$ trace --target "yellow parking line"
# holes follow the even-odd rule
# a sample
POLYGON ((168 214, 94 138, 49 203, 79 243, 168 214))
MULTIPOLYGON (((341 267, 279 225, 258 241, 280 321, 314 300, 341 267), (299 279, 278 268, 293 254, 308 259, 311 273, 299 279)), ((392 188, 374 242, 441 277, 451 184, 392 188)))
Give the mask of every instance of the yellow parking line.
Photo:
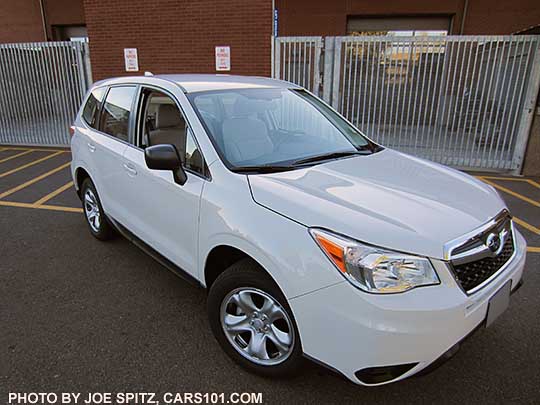
POLYGON ((0 174, 0 178, 2 178, 9 175, 26 168, 42 162, 49 159, 59 155, 59 154, 63 153, 62 151, 58 151, 51 154, 26 164, 0 174))
POLYGON ((529 252, 536 253, 540 253, 540 247, 527 247, 527 251, 529 252))
POLYGON ((511 177, 493 176, 475 176, 481 179, 499 180, 512 181, 525 182, 528 180, 527 179, 519 177, 511 177))
POLYGON ((527 183, 531 184, 532 185, 537 188, 540 188, 540 184, 530 179, 526 179, 527 183))
POLYGON ((0 163, 2 163, 10 160, 16 158, 23 156, 32 152, 33 152, 32 150, 28 150, 5 158, 0 160, 0 163))
POLYGON ((59 206, 53 205, 35 205, 31 203, 25 203, 6 201, 0 201, 0 206, 20 207, 24 208, 39 209, 70 212, 81 213, 83 212, 82 208, 68 207, 59 206))
POLYGON ((540 207, 540 202, 536 201, 532 199, 522 195, 507 188, 499 185, 491 181, 486 179, 485 177, 479 176, 478 178, 485 182, 486 183, 508 194, 520 199, 533 205, 537 207, 540 207))
POLYGON ((524 228, 538 235, 540 235, 540 229, 516 217, 513 217, 513 221, 524 228))
POLYGON ((540 184, 535 181, 531 179, 515 177, 511 177, 491 176, 474 176, 480 179, 497 180, 510 181, 525 182, 537 188, 540 188, 540 184))
POLYGON ((57 152, 68 153, 71 151, 70 150, 54 148, 49 148, 29 147, 8 147, 3 150, 16 150, 23 151, 30 150, 34 151, 51 152, 57 152))
POLYGON ((68 162, 64 164, 43 174, 32 179, 24 183, 17 186, 2 193, 0 193, 0 199, 1 199, 16 192, 49 176, 67 167, 72 163, 68 162))
POLYGON ((69 182, 50 193, 33 203, 33 205, 41 205, 58 195, 62 193, 64 191, 72 187, 73 185, 73 181, 69 181, 69 182))

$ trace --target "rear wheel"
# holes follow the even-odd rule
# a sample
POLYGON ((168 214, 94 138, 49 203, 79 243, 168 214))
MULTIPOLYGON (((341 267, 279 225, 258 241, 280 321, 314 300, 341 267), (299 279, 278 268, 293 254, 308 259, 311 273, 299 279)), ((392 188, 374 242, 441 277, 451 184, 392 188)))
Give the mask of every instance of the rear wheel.
POLYGON ((102 241, 110 239, 113 235, 113 230, 105 215, 97 192, 94 185, 91 180, 88 178, 83 181, 81 188, 82 203, 86 221, 93 236, 102 241))
POLYGON ((254 262, 246 259, 234 264, 217 278, 210 290, 208 298, 208 311, 211 327, 216 338, 226 353, 235 361, 248 370, 264 376, 277 377, 295 374, 303 363, 302 351, 299 334, 291 311, 285 298, 273 280, 254 262))

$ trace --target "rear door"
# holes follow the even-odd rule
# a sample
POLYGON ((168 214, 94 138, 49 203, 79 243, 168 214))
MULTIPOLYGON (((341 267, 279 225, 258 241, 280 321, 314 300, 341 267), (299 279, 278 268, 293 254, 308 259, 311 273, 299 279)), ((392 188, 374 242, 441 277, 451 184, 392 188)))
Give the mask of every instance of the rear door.
POLYGON ((119 193, 120 185, 124 181, 125 173, 123 154, 129 143, 132 124, 132 114, 137 86, 133 85, 120 85, 110 87, 103 103, 96 131, 92 131, 87 145, 93 158, 94 181, 105 212, 120 221, 126 218, 119 193))
POLYGON ((207 178, 207 169, 202 155, 178 102, 171 93, 159 88, 142 86, 139 96, 136 145, 126 148, 124 154, 125 164, 131 169, 123 174, 126 193, 122 195, 130 217, 129 224, 124 225, 133 233, 179 267, 193 276, 197 277, 199 207, 201 194, 207 178), (149 170, 145 162, 144 149, 150 145, 173 144, 177 150, 187 173, 187 182, 181 186, 175 182, 171 171, 149 170))
POLYGON ((99 115, 104 98, 109 88, 104 86, 92 89, 86 100, 80 116, 80 120, 76 119, 74 124, 75 128, 75 133, 71 140, 72 158, 72 167, 77 167, 81 166, 90 171, 91 176, 95 182, 98 175, 98 166, 95 161, 96 157, 95 151, 96 137, 95 131, 97 131, 99 120, 99 115))

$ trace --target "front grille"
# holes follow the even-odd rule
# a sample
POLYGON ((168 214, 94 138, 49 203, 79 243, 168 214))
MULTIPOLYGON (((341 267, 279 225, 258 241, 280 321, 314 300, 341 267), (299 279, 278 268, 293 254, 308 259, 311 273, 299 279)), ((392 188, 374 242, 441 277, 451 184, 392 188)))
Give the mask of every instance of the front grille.
POLYGON ((453 270, 458 281, 464 290, 468 292, 481 284, 495 274, 511 257, 514 251, 513 234, 510 232, 501 252, 498 256, 484 258, 479 260, 458 265, 453 265, 453 270))

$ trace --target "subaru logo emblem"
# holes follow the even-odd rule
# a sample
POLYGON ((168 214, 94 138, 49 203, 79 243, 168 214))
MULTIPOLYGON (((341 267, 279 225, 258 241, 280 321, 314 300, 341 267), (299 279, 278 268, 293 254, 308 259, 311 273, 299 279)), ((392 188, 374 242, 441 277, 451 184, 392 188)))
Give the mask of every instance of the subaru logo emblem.
POLYGON ((499 235, 494 233, 490 233, 487 238, 486 241, 486 245, 490 251, 496 254, 498 254, 501 246, 501 239, 499 235))

